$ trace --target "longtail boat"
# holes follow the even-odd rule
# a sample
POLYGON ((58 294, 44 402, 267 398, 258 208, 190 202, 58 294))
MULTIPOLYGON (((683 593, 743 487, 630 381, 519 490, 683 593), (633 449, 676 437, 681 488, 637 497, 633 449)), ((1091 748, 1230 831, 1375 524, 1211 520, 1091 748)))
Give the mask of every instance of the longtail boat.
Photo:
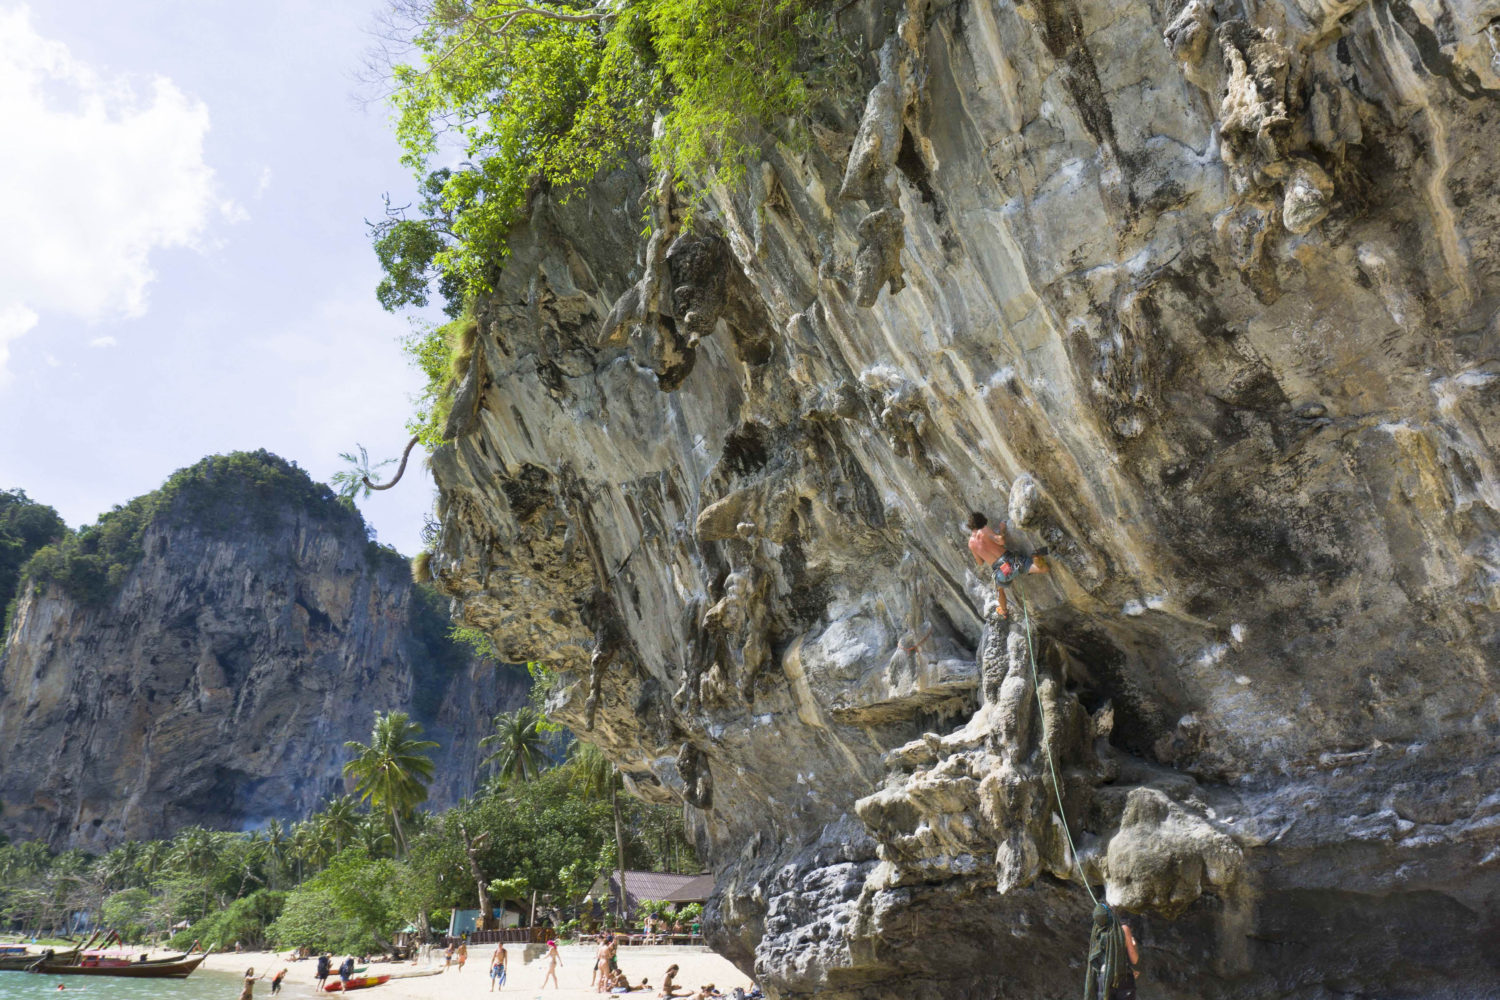
MULTIPOLYGON (((13 953, 0 954, 0 971, 24 971, 40 960, 46 957, 44 952, 27 950, 20 953, 13 953)), ((81 946, 75 945, 71 950, 53 953, 52 960, 64 963, 77 961, 81 946)))
POLYGON ((117 976, 135 978, 186 978, 207 958, 205 954, 187 958, 175 957, 169 960, 140 960, 123 964, 108 963, 104 964, 64 963, 46 959, 37 960, 29 967, 29 971, 50 975, 84 975, 117 976))
POLYGON ((386 983, 392 978, 390 974, 359 977, 351 978, 346 985, 340 980, 336 979, 327 983, 323 989, 328 992, 338 992, 344 990, 353 990, 373 987, 386 983))

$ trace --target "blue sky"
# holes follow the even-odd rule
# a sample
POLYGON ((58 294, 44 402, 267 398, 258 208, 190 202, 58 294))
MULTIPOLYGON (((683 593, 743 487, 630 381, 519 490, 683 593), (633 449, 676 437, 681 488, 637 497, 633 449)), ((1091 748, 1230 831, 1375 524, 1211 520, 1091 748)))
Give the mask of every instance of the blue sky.
MULTIPOLYGON (((418 378, 398 346, 410 323, 380 310, 372 291, 380 276, 363 221, 380 215, 382 192, 404 202, 414 180, 400 164, 385 108, 359 79, 383 0, 267 0, 251 5, 209 0, 48 0, 25 5, 0 0, 0 132, 8 149, 0 161, 0 457, 0 488, 20 487, 76 525, 159 484, 174 470, 213 453, 264 446, 326 481, 358 441, 374 455, 398 455, 418 378)), ((399 486, 361 504, 382 540, 413 554, 433 495, 430 479, 418 462, 399 486)))

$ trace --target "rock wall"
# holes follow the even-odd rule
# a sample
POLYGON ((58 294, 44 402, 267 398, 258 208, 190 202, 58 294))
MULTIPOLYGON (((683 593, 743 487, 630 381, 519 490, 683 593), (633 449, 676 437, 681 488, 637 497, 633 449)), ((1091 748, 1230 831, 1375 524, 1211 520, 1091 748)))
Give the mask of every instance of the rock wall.
POLYGON ((1490 153, 1500 142, 1500 5, 1448 0, 1110 3, 1092 0, 846 5, 839 21, 863 59, 865 98, 829 96, 800 148, 772 147, 740 186, 711 190, 687 227, 668 189, 628 171, 563 204, 538 195, 492 298, 435 467, 443 528, 431 566, 467 622, 491 630, 508 659, 547 659, 565 672, 556 710, 615 757, 641 796, 682 802, 719 883, 708 918, 712 942, 782 997, 1067 997, 1083 979, 1090 904, 1083 882, 1134 915, 1150 995, 1172 997, 1482 996, 1500 991, 1491 941, 1500 928, 1496 653, 1500 582, 1496 194, 1490 153), (999 618, 964 546, 963 519, 973 509, 1007 520, 1019 548, 1051 548, 1052 573, 1019 582, 1032 630, 999 618), (638 239, 640 206, 654 214, 651 238, 638 239))
POLYGON ((143 537, 144 556, 104 605, 82 604, 58 586, 32 587, 20 600, 0 664, 0 828, 14 839, 45 839, 55 847, 108 848, 126 839, 169 837, 185 824, 241 830, 304 816, 347 789, 341 774, 347 739, 368 742, 375 711, 408 710, 441 745, 429 803, 438 808, 474 792, 483 753, 477 745, 494 713, 525 703, 530 682, 523 672, 478 660, 444 643, 442 606, 422 608, 404 558, 368 543, 360 521, 329 497, 326 511, 272 498, 240 526, 206 522, 178 505, 154 518, 143 537))

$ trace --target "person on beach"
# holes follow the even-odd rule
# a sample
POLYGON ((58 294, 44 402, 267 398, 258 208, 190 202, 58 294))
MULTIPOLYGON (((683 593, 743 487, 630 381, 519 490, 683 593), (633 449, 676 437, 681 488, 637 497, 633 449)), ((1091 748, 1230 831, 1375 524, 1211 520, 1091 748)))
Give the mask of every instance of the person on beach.
POLYGON ((453 963, 455 955, 455 947, 450 942, 445 951, 445 969, 451 966, 453 963))
POLYGON ((468 957, 468 950, 466 941, 461 940, 457 947, 456 955, 458 970, 461 973, 468 957))
POLYGON ((283 980, 287 974, 287 970, 283 968, 271 979, 271 994, 274 996, 279 994, 283 980))
POLYGON ((325 986, 331 970, 331 958, 329 954, 325 952, 320 954, 317 960, 315 975, 315 981, 318 989, 321 991, 325 986))
POLYGON ((355 965, 354 956, 346 956, 346 957, 340 965, 338 971, 343 990, 347 992, 350 979, 352 978, 355 965))
POLYGON ((610 935, 606 933, 600 944, 596 954, 596 959, 590 985, 596 987, 598 992, 603 992, 606 988, 610 963, 610 935))
POLYGON ((502 941, 497 946, 490 968, 491 992, 503 986, 506 980, 507 953, 502 941))
POLYGON ((553 981, 555 989, 560 988, 557 976, 557 969, 561 963, 556 940, 548 940, 547 947, 548 968, 540 988, 544 988, 548 977, 553 981))
POLYGON ((244 975, 242 989, 238 1000, 253 1000, 253 993, 254 983, 260 978, 264 978, 264 974, 260 977, 255 976, 253 967, 247 969, 244 975))
POLYGON ((658 995, 663 998, 682 997, 687 996, 687 992, 679 992, 674 981, 679 972, 678 964, 672 964, 666 971, 662 988, 658 995))

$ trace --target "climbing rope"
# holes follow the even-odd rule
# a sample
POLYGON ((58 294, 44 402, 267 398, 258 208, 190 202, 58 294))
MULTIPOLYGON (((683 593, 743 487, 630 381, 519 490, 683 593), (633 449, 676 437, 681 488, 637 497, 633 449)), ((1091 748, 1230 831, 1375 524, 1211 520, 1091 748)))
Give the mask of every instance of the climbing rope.
POLYGON ((1094 892, 1082 865, 1071 831, 1061 791, 1061 782, 1054 756, 1046 738, 1046 711, 1041 695, 1033 637, 1032 620, 1023 596, 1016 592, 1025 628, 1028 661, 1041 729, 1038 740, 1046 757, 1058 810, 1070 851, 1082 883, 1094 905, 1090 947, 1086 964, 1085 1000, 1096 1000, 1102 995, 1106 996, 1119 985, 1123 970, 1128 964, 1124 935, 1118 914, 1094 892))
POLYGON ((1046 739, 1046 713, 1040 694, 1040 687, 1033 642, 1031 615, 1023 597, 1017 592, 1017 597, 1025 624, 1028 658, 1034 694, 1038 709, 1038 716, 1042 731, 1039 738, 1051 774, 1054 792, 1069 848, 1083 885, 1096 906, 1102 903, 1090 885, 1073 839, 1061 793, 1061 784, 1055 760, 1046 739))

